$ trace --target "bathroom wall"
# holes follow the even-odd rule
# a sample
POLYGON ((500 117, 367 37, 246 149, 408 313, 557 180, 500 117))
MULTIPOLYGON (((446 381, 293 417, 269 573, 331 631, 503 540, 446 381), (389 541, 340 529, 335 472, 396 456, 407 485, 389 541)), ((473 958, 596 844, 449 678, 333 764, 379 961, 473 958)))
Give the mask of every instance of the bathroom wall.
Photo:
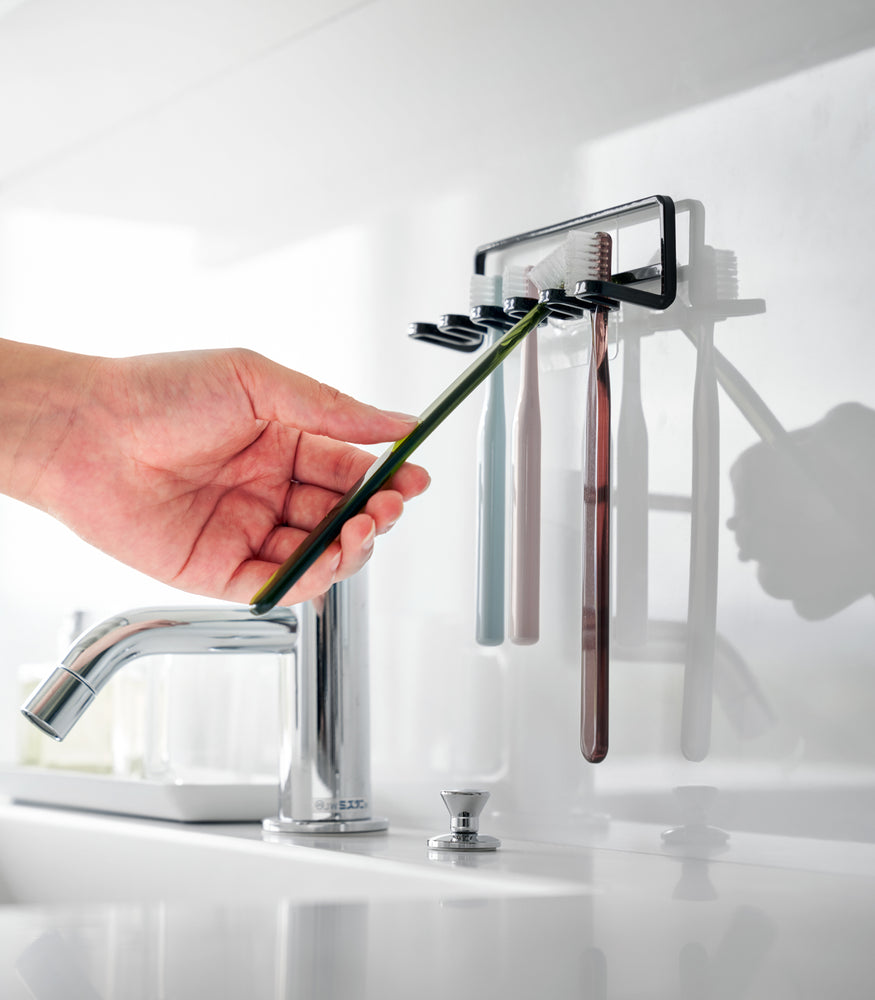
MULTIPOLYGON (((244 343, 364 398, 416 413, 463 367, 465 356, 406 339, 406 324, 466 308, 472 252, 480 243, 655 193, 677 200, 681 277, 678 304, 661 320, 624 308, 612 354, 615 472, 647 462, 647 542, 614 564, 615 605, 630 574, 647 570, 647 633, 612 647, 611 749, 603 765, 587 765, 578 751, 583 356, 561 345, 543 359, 542 639, 535 646, 480 648, 473 642, 476 444, 481 394, 468 401, 420 451, 434 484, 379 545, 371 566, 374 799, 396 821, 442 822, 441 787, 476 784, 493 790, 494 823, 509 832, 570 838, 610 817, 675 822, 677 786, 716 786, 710 819, 726 827, 870 841, 875 835, 873 635, 875 350, 868 332, 873 302, 869 221, 875 207, 875 12, 848 2, 823 26, 817 4, 772 4, 751 32, 751 11, 689 4, 632 5, 620 26, 586 4, 549 3, 539 19, 491 2, 434 7, 377 0, 345 7, 270 44, 270 17, 244 53, 225 37, 192 58, 173 93, 128 89, 129 105, 107 108, 100 79, 83 96, 94 115, 53 147, 44 126, 32 156, 4 160, 0 191, 0 333, 12 338, 111 354, 244 343), (682 753, 684 679, 704 667, 687 649, 701 635, 714 648, 713 716, 705 759, 691 762, 682 753), (716 558, 689 581, 692 512, 717 539, 716 558), (714 497, 692 494, 695 441, 719 488, 714 497), (645 424, 632 438, 619 435, 620 413, 638 388, 645 424), (738 273, 726 291, 709 291, 713 261, 738 273), (700 385, 718 388, 715 404, 693 410, 698 357, 700 385), (705 605, 716 593, 716 631, 709 637, 705 605), (640 344, 640 390, 628 358, 640 344)), ((65 614, 81 606, 99 614, 138 604, 193 601, 108 560, 38 513, 7 500, 0 505, 2 710, 13 719, 18 663, 51 660, 65 614)), ((0 18, 0 40, 36 45, 49 28, 34 1, 0 18)), ((518 382, 518 359, 505 365, 509 417, 518 382)))

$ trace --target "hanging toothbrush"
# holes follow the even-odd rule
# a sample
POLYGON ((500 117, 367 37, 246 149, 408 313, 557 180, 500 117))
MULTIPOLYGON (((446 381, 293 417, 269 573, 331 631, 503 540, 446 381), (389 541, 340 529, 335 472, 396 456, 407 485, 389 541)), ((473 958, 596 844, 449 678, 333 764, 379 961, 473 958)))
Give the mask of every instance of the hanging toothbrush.
POLYGON ((584 458, 584 537, 585 558, 583 580, 582 643, 582 699, 581 748, 587 759, 595 763, 604 759, 608 748, 608 697, 610 586, 610 514, 611 510, 610 457, 610 386, 607 353, 607 310, 599 306, 592 315, 593 338, 587 392, 584 458))
POLYGON ((610 387, 607 351, 607 307, 596 300, 585 304, 573 296, 577 286, 587 281, 602 282, 609 280, 612 242, 609 234, 571 230, 563 245, 533 268, 529 278, 540 290, 539 300, 557 316, 578 317, 586 308, 591 311, 593 333, 586 394, 583 469, 583 563, 581 661, 581 750, 586 759, 594 763, 604 760, 608 749, 608 695, 610 584, 610 521, 611 499, 610 464, 610 387))
MULTIPOLYGON (((506 434, 503 372, 499 366, 486 380, 486 392, 479 426, 478 460, 476 641, 481 645, 492 646, 501 644, 504 640, 505 544, 505 522, 506 434)), ((501 276, 473 274, 470 287, 470 311, 472 321, 489 329, 488 347, 494 345, 513 324, 501 308, 501 276)))
MULTIPOLYGON (((519 394, 513 423, 512 444, 513 466, 509 638, 516 644, 526 645, 536 643, 539 638, 540 584, 541 429, 537 329, 523 342, 521 362, 519 394)), ((505 268, 503 284, 505 312, 513 319, 521 318, 537 303, 537 290, 528 277, 531 267, 514 267, 505 268)))
MULTIPOLYGON (((587 384, 583 470, 584 520, 584 552, 582 620, 581 749, 587 760, 598 763, 608 752, 609 704, 608 700, 610 596, 611 432, 611 406, 607 334, 608 309, 599 304, 591 313, 592 343, 587 384)), ((566 287, 575 288, 578 282, 590 278, 604 281, 610 279, 612 242, 609 234, 573 231, 568 237, 566 287)))

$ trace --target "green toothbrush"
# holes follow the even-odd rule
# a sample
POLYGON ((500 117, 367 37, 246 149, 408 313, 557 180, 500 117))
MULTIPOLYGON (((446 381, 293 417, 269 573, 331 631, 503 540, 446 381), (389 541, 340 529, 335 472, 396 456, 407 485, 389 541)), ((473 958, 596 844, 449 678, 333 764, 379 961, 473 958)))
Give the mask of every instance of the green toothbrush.
POLYGON ((418 424, 410 434, 395 443, 377 459, 364 475, 329 512, 251 600, 250 609, 253 614, 262 615, 271 610, 339 534, 343 524, 351 517, 362 510, 370 497, 382 488, 414 451, 483 380, 498 367, 522 340, 547 317, 547 308, 539 303, 489 348, 454 381, 421 415, 418 424))

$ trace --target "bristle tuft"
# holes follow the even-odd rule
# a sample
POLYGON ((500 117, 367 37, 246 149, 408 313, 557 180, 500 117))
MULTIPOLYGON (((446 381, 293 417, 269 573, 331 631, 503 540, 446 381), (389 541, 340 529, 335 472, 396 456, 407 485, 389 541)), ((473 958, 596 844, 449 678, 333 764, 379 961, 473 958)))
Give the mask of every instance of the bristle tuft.
POLYGON ((566 263, 565 286, 572 294, 578 282, 588 280, 609 280, 611 272, 611 238, 609 234, 599 232, 593 233, 573 229, 568 235, 566 241, 566 263))
POLYGON ((500 275, 485 275, 475 274, 471 276, 470 291, 470 306, 471 310, 478 306, 501 306, 503 301, 502 294, 502 279, 500 275))
POLYGON ((532 268, 529 274, 529 279, 540 292, 551 288, 560 289, 564 287, 566 268, 566 246, 564 242, 532 268))
POLYGON ((505 299, 512 298, 537 298, 538 290, 530 279, 531 266, 510 265, 505 268, 503 276, 503 292, 505 299))

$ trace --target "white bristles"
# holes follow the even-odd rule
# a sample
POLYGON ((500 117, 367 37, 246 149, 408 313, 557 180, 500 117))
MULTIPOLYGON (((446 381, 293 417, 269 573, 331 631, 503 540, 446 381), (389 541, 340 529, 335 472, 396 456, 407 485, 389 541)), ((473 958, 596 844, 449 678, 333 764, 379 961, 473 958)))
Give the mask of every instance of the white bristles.
POLYGON ((566 268, 566 246, 564 242, 532 268, 529 274, 529 279, 540 292, 548 289, 564 288, 566 268))
POLYGON ((502 279, 500 275, 487 275, 473 274, 471 277, 469 302, 471 311, 478 306, 502 306, 502 279))
POLYGON ((503 292, 505 299, 512 298, 537 298, 538 290, 532 282, 529 277, 532 270, 531 266, 508 265, 504 270, 503 279, 503 292))
POLYGON ((610 278, 610 253, 611 245, 610 236, 603 233, 592 233, 573 229, 566 238, 566 258, 565 289, 572 293, 579 282, 586 280, 605 280, 610 278))

